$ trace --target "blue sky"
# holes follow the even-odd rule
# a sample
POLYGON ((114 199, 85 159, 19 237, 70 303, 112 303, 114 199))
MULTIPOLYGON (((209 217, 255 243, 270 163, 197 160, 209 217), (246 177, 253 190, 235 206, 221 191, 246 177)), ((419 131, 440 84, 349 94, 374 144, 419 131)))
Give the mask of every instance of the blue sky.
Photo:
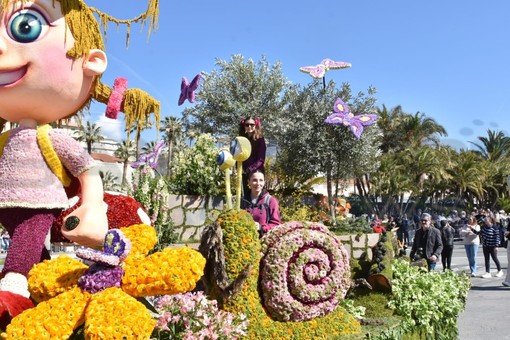
MULTIPOLYGON (((124 26, 117 31, 112 27, 108 33, 107 50, 109 66, 102 80, 111 86, 115 77, 121 76, 129 78, 129 87, 139 87, 149 92, 162 102, 162 116, 181 116, 182 110, 191 104, 177 105, 182 77, 192 78, 201 71, 210 72, 215 69, 215 58, 229 60, 234 53, 259 61, 263 54, 270 63, 281 62, 284 76, 293 83, 306 84, 312 80, 310 76, 299 71, 299 67, 318 64, 324 58, 352 63, 352 68, 327 72, 326 78, 338 82, 350 82, 353 92, 364 91, 371 85, 377 89, 378 106, 386 105, 389 109, 400 104, 407 113, 423 112, 445 127, 449 136, 445 142, 457 147, 470 148, 468 141, 477 141, 477 136, 487 136, 487 129, 502 131, 509 136, 510 127, 510 19, 510 2, 502 0, 484 2, 468 0, 430 1, 391 0, 313 1, 268 1, 200 0, 179 2, 168 0, 161 0, 159 29, 147 40, 147 29, 141 31, 137 25, 132 28, 130 46, 126 50, 124 26)), ((146 1, 107 0, 88 0, 87 3, 120 18, 133 17, 145 9, 146 1)), ((104 106, 93 106, 92 120, 97 120, 104 110, 104 106)), ((144 133, 146 141, 155 138, 154 133, 144 133)))

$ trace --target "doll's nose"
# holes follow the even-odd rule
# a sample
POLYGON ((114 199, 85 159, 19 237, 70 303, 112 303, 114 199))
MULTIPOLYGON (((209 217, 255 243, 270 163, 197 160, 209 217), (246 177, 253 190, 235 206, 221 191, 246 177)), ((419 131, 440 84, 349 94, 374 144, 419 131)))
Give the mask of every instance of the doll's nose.
POLYGON ((6 53, 8 44, 7 40, 1 33, 0 35, 0 55, 6 53))

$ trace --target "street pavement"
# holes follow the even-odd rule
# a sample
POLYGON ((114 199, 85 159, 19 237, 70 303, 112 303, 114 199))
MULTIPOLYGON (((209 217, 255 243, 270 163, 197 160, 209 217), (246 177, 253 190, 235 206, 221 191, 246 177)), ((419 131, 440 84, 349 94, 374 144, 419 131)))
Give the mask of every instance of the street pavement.
MULTIPOLYGON (((510 317, 510 288, 502 285, 507 273, 508 266, 508 262, 505 248, 498 248, 498 257, 505 275, 500 278, 495 277, 496 271, 495 266, 491 258, 491 268, 492 278, 484 279, 479 276, 485 273, 483 253, 480 247, 477 258, 478 277, 471 278, 472 286, 468 294, 465 311, 459 315, 458 321, 459 335, 459 340, 468 340, 493 339, 502 340, 506 339, 510 340, 510 330, 508 324, 510 317)), ((456 272, 465 272, 469 273, 469 268, 467 259, 464 248, 461 242, 456 242, 454 248, 452 260, 452 270, 456 272)), ((56 257, 64 254, 70 256, 74 256, 73 252, 53 252, 51 257, 56 257)), ((436 267, 436 271, 442 271, 442 266, 439 262, 436 267)), ((0 259, 4 258, 6 254, 0 254, 0 259)))
MULTIPOLYGON (((459 339, 464 340, 497 339, 497 340, 510 339, 510 328, 508 327, 510 318, 510 288, 502 285, 508 271, 507 249, 503 248, 498 248, 498 258, 501 264, 504 276, 500 278, 495 277, 496 269, 494 262, 490 260, 492 278, 483 279, 479 276, 485 273, 483 252, 480 246, 477 258, 477 277, 471 278, 472 286, 469 292, 464 312, 460 314, 457 323, 459 330, 459 339)), ((459 272, 463 271, 469 273, 469 268, 467 259, 464 248, 460 241, 455 243, 452 261, 452 270, 459 272)), ((438 265, 435 270, 442 270, 442 266, 438 265)))

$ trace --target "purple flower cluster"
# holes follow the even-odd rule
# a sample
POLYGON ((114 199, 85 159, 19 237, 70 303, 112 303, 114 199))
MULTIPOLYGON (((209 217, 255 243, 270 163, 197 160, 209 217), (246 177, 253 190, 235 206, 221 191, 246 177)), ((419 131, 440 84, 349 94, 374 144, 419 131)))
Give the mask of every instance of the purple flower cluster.
POLYGON ((326 315, 333 311, 339 302, 345 295, 350 284, 350 269, 347 251, 336 237, 323 224, 315 223, 290 222, 281 225, 274 229, 262 238, 261 285, 264 305, 272 317, 280 321, 303 321, 326 315))
POLYGON ((105 265, 112 266, 116 266, 120 264, 120 260, 118 256, 110 254, 100 251, 94 249, 86 248, 80 248, 76 250, 75 255, 80 258, 86 260, 91 261, 95 263, 101 263, 105 265))
POLYGON ((89 267, 85 273, 80 277, 78 281, 78 285, 82 290, 91 293, 95 293, 100 292, 107 288, 114 287, 120 287, 124 273, 124 269, 119 266, 108 266, 100 263, 96 263, 89 267))
POLYGON ((123 261, 128 255, 130 251, 132 246, 131 242, 123 233, 120 229, 110 229, 105 238, 104 246, 104 252, 114 255, 119 257, 120 261, 123 261))
POLYGON ((103 246, 103 251, 86 248, 81 248, 76 251, 77 257, 94 262, 78 280, 78 286, 84 291, 91 293, 96 293, 102 291, 107 288, 114 287, 120 287, 124 273, 124 269, 119 265, 128 255, 132 246, 131 242, 120 229, 111 229, 107 232, 103 246))

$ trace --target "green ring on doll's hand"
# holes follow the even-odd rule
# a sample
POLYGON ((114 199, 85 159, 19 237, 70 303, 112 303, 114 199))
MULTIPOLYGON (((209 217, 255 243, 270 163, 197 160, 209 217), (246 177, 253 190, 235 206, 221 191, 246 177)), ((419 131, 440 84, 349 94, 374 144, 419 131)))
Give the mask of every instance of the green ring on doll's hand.
POLYGON ((65 227, 66 229, 70 231, 74 230, 79 224, 80 223, 80 219, 76 216, 71 216, 66 220, 65 227))

